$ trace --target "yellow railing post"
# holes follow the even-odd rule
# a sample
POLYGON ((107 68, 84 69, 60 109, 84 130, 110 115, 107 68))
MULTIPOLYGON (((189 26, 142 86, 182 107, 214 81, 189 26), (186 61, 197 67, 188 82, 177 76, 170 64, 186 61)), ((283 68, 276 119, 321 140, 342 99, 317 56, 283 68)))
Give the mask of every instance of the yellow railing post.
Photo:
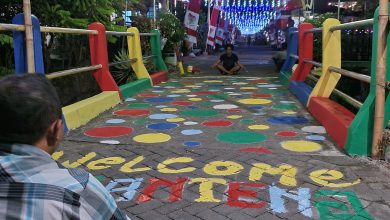
POLYGON ((340 21, 331 18, 326 20, 323 24, 323 34, 322 38, 323 42, 322 49, 322 62, 323 66, 322 70, 322 74, 318 82, 314 88, 309 98, 307 106, 309 104, 311 97, 322 97, 329 98, 332 92, 335 88, 341 76, 341 74, 329 71, 330 66, 341 68, 341 31, 332 31, 328 30, 333 26, 340 25, 340 21))
POLYGON ((136 61, 131 64, 132 68, 134 71, 137 77, 137 79, 144 79, 146 78, 151 79, 149 74, 143 62, 142 52, 140 40, 140 35, 138 29, 134 27, 132 27, 127 29, 127 32, 133 33, 133 36, 129 36, 127 37, 129 58, 132 59, 136 59, 136 61))

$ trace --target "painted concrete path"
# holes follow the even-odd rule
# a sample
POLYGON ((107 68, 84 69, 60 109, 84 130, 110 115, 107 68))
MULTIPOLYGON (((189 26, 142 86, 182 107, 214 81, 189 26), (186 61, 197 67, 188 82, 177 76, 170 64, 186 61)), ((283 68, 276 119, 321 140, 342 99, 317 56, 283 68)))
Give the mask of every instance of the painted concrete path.
POLYGON ((323 129, 275 77, 206 77, 171 80, 131 98, 87 125, 70 133, 63 144, 53 157, 65 166, 85 168, 94 175, 110 190, 122 209, 133 219, 322 219, 389 219, 390 209, 390 177, 389 172, 348 157, 338 151, 323 129))

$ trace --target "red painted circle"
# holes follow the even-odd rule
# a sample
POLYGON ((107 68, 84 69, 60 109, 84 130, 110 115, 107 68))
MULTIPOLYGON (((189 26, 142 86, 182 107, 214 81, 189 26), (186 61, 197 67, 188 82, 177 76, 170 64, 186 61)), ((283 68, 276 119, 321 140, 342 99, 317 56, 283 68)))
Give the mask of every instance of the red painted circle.
POLYGON ((243 112, 239 109, 229 109, 228 111, 227 109, 228 113, 239 113, 243 112))
POLYGON ((149 98, 152 97, 158 97, 161 95, 157 94, 138 94, 139 97, 149 98))
POLYGON ((252 97, 259 98, 272 98, 272 95, 270 94, 252 94, 252 97))
POLYGON ((195 92, 192 94, 201 95, 205 95, 218 94, 218 92, 212 91, 198 91, 200 92, 195 92))
POLYGON ((173 101, 175 102, 170 103, 174 105, 185 106, 189 106, 193 105, 193 103, 189 101, 173 101))
POLYGON ((212 127, 227 127, 232 125, 233 123, 229 121, 225 120, 217 120, 213 121, 206 121, 202 123, 202 125, 212 127))
POLYGON ((277 136, 288 137, 294 137, 298 135, 299 134, 295 132, 284 131, 276 133, 277 136))
POLYGON ((141 116, 150 114, 150 111, 145 109, 126 109, 124 110, 119 110, 114 112, 113 115, 122 116, 141 116))
POLYGON ((100 127, 91 129, 84 132, 84 134, 92 137, 105 138, 115 137, 124 136, 129 134, 134 130, 130 127, 116 126, 111 126, 109 127, 100 127))
POLYGON ((256 83, 267 83, 270 81, 266 80, 260 80, 262 79, 258 80, 250 80, 251 82, 256 83))
POLYGON ((241 148, 240 151, 243 152, 248 152, 253 153, 251 152, 260 153, 268 154, 272 153, 272 151, 266 148, 241 148))

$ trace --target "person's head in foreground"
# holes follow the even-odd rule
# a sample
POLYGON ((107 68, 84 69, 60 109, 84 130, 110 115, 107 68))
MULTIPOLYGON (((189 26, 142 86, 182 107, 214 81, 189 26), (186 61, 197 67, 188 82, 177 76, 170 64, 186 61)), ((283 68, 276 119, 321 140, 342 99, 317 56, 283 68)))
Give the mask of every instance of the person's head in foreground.
POLYGON ((80 169, 68 169, 59 164, 51 158, 63 137, 63 126, 61 105, 56 91, 50 82, 43 76, 32 74, 6 76, 0 79, 0 184, 0 219, 83 219, 126 219, 125 215, 120 212, 113 198, 100 182, 90 174, 80 169))
POLYGON ((18 75, 8 76, 0 79, 0 143, 33 145, 41 149, 50 154, 54 152, 62 139, 64 131, 61 116, 61 104, 55 89, 45 77, 33 74, 28 74, 24 75, 18 75))
POLYGON ((229 56, 233 54, 234 47, 233 44, 226 44, 225 47, 226 54, 229 56))

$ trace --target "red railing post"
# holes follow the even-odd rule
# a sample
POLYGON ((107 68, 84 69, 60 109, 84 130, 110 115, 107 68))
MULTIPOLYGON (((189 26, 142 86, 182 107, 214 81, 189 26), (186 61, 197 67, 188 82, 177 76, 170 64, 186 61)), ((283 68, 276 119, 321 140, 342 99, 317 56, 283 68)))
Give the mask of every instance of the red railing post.
POLYGON ((112 76, 109 70, 108 61, 107 42, 106 35, 106 31, 104 25, 98 22, 96 22, 89 25, 88 28, 90 30, 97 30, 99 34, 95 35, 89 35, 89 41, 90 53, 91 65, 102 65, 102 68, 96 71, 93 75, 99 86, 102 91, 117 91, 122 99, 122 96, 120 90, 112 76))
POLYGON ((299 53, 298 51, 299 57, 298 66, 294 72, 290 80, 291 81, 298 81, 302 82, 306 79, 310 72, 313 66, 312 64, 304 62, 304 60, 313 60, 313 49, 314 35, 311 31, 311 33, 305 33, 306 29, 307 30, 313 29, 313 25, 309 23, 304 23, 299 26, 298 30, 299 44, 298 42, 299 48, 299 53))

